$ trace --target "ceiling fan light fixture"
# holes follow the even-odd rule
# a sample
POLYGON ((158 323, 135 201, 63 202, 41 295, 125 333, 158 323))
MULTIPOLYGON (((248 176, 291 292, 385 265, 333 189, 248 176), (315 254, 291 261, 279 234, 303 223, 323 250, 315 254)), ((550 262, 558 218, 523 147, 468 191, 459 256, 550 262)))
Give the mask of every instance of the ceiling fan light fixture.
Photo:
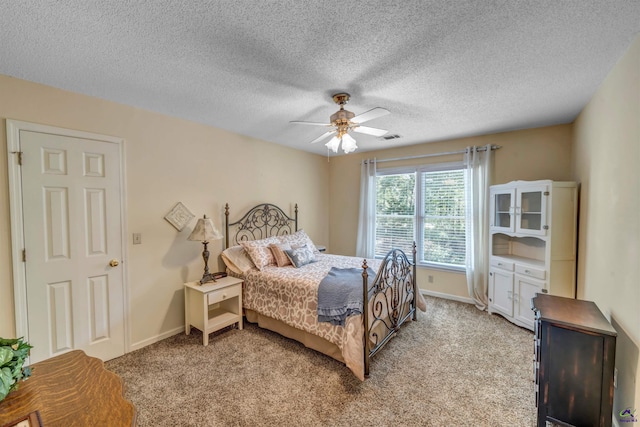
POLYGON ((348 103, 350 96, 348 93, 338 93, 333 96, 333 101, 341 107, 337 112, 330 116, 330 124, 316 122, 298 121, 293 121, 289 123, 292 123, 335 128, 326 132, 310 142, 315 143, 333 135, 332 139, 324 145, 335 153, 337 153, 341 143, 344 152, 347 154, 357 150, 356 140, 347 133, 352 131, 360 133, 379 137, 387 133, 387 130, 379 129, 361 125, 362 123, 390 114, 388 110, 378 107, 357 115, 350 111, 344 109, 344 105, 348 103))
POLYGON ((341 140, 341 139, 336 136, 335 135, 332 139, 327 142, 326 147, 331 150, 335 153, 337 153, 341 140))
POLYGON ((347 154, 352 152, 356 150, 357 149, 356 140, 348 134, 344 134, 342 138, 342 147, 343 151, 347 154))

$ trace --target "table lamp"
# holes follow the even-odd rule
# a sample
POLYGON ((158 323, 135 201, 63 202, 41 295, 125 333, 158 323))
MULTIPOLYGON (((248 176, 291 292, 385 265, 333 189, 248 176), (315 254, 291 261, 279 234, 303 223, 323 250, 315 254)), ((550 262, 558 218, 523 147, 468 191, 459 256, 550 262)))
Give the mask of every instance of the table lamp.
POLYGON ((211 281, 215 282, 215 279, 209 271, 208 264, 209 253, 207 246, 210 240, 215 240, 222 239, 222 235, 215 227, 212 220, 204 215, 204 217, 199 219, 198 220, 191 234, 189 235, 188 240, 195 241, 202 241, 204 248, 202 255, 205 264, 203 277, 200 281, 200 285, 211 281))

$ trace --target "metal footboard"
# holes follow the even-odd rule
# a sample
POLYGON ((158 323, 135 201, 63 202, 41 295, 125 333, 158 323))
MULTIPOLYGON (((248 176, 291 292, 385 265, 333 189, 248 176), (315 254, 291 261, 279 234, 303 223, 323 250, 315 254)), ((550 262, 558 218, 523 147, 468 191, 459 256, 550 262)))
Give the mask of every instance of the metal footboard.
POLYGON ((393 249, 387 253, 380 266, 377 275, 370 286, 366 258, 363 263, 363 318, 365 334, 364 339, 364 371, 365 377, 369 377, 370 360, 397 332, 403 323, 410 318, 417 321, 416 302, 417 291, 416 278, 416 246, 414 241, 413 248, 413 263, 409 260, 403 251, 399 249, 393 249))

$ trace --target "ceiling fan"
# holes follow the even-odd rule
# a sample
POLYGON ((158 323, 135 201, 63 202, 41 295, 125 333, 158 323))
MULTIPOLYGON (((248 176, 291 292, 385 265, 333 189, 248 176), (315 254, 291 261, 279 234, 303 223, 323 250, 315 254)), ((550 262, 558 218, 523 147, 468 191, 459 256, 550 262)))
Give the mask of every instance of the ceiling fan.
POLYGON ((379 107, 374 108, 356 116, 353 112, 344 109, 350 98, 349 93, 338 93, 333 95, 333 101, 340 106, 340 110, 330 116, 330 124, 316 122, 298 121, 292 121, 289 123, 330 127, 335 128, 328 131, 309 143, 315 143, 323 140, 332 135, 334 137, 325 145, 337 154, 341 141, 343 150, 346 154, 357 150, 356 140, 348 134, 351 131, 380 137, 389 131, 365 126, 361 126, 361 123, 390 114, 388 110, 379 107))

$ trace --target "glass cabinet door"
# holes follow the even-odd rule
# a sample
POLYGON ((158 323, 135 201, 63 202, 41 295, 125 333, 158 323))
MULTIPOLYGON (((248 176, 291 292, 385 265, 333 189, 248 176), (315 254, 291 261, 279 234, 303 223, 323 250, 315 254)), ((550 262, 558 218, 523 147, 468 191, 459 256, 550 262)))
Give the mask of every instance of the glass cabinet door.
POLYGON ((527 187, 519 189, 518 198, 516 205, 516 232, 523 232, 529 234, 545 235, 547 226, 546 221, 546 202, 548 194, 547 186, 538 186, 534 187, 527 187))
POLYGON ((503 231, 514 231, 515 227, 514 220, 515 190, 506 189, 492 192, 491 197, 492 201, 491 210, 491 229, 503 231))

